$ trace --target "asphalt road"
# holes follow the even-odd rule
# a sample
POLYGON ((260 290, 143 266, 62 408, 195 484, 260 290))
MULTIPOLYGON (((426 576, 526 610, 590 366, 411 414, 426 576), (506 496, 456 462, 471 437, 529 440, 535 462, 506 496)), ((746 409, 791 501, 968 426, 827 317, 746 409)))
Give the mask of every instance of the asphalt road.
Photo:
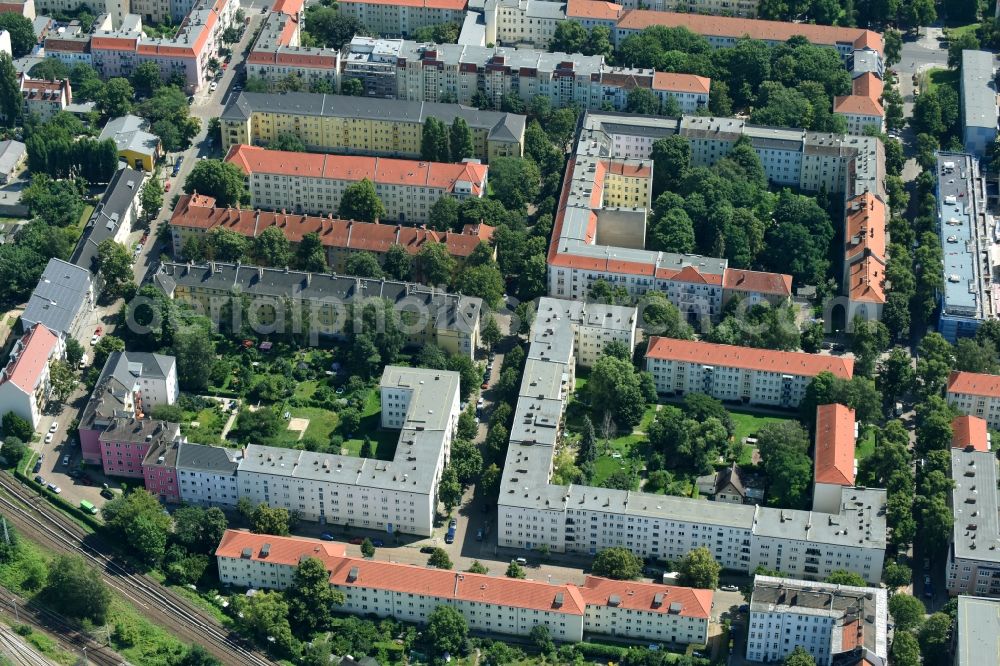
MULTIPOLYGON (((903 42, 900 62, 893 67, 898 74, 898 90, 903 99, 904 118, 912 118, 915 88, 912 77, 932 69, 947 67, 947 48, 941 46, 942 30, 938 28, 921 28, 918 37, 909 39, 903 42)), ((913 181, 922 171, 914 159, 909 158, 904 166, 902 174, 904 181, 913 181)), ((906 153, 913 154, 914 135, 908 126, 902 133, 902 139, 909 149, 906 153)))

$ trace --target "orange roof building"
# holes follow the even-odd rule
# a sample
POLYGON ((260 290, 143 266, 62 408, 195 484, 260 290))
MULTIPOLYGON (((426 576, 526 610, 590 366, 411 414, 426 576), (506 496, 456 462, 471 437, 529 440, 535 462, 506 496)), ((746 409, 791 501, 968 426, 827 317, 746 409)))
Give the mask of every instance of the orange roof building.
POLYGON ((346 258, 358 251, 372 252, 381 258, 393 245, 401 245, 408 254, 415 255, 429 243, 443 243, 449 253, 460 262, 468 258, 480 243, 490 243, 494 228, 485 224, 466 225, 461 232, 440 232, 420 227, 350 221, 336 218, 254 210, 216 207, 214 198, 202 195, 182 195, 174 210, 170 222, 174 257, 183 257, 185 244, 190 237, 200 237, 216 228, 232 230, 248 238, 257 238, 267 227, 278 226, 292 245, 299 243, 306 234, 317 233, 327 251, 329 267, 335 272, 345 272, 346 258))
POLYGON ((291 584, 295 567, 305 558, 318 558, 330 573, 330 585, 345 595, 344 611, 364 615, 372 614, 422 624, 437 605, 450 605, 462 613, 471 630, 525 636, 537 623, 548 627, 552 638, 568 642, 582 641, 584 633, 606 633, 635 639, 702 645, 706 640, 714 591, 608 579, 588 576, 582 586, 476 574, 347 556, 344 545, 309 539, 263 535, 227 529, 216 551, 221 581, 242 587, 285 589, 291 584))
POLYGON ((646 369, 652 373, 658 393, 669 395, 681 395, 693 392, 705 393, 721 400, 785 408, 797 407, 812 379, 821 372, 828 372, 841 379, 850 379, 853 371, 853 360, 834 356, 770 350, 660 337, 653 336, 650 340, 646 356, 646 369))
POLYGON ((61 356, 63 348, 61 340, 42 324, 35 324, 15 344, 10 353, 10 359, 6 367, 0 369, 0 414, 12 412, 20 416, 36 427, 51 390, 48 379, 50 360, 61 356))
POLYGON ((817 406, 814 461, 814 485, 813 510, 825 513, 838 513, 842 497, 841 488, 854 486, 856 473, 855 450, 857 427, 854 410, 841 404, 826 404, 817 406))
POLYGON ((958 371, 953 371, 949 378, 946 391, 946 395, 948 402, 966 414, 981 418, 986 421, 990 429, 1000 429, 1000 376, 987 374, 958 371))
POLYGON ((955 418, 952 422, 953 437, 952 442, 952 448, 963 449, 971 448, 977 451, 991 451, 991 437, 987 423, 984 419, 973 416, 963 415, 955 418))
POLYGON ((874 72, 865 72, 853 80, 851 95, 835 97, 833 109, 834 113, 844 116, 847 123, 848 131, 853 134, 862 134, 867 127, 873 127, 880 132, 884 129, 884 120, 885 112, 881 102, 884 86, 882 81, 874 72))
POLYGON ((371 182, 386 211, 385 219, 420 224, 428 223, 430 208, 443 196, 457 199, 480 198, 486 193, 488 166, 473 160, 456 164, 373 157, 336 155, 269 150, 239 143, 230 149, 225 161, 236 165, 246 174, 253 205, 265 209, 315 213, 337 210, 345 189, 366 178, 371 182))

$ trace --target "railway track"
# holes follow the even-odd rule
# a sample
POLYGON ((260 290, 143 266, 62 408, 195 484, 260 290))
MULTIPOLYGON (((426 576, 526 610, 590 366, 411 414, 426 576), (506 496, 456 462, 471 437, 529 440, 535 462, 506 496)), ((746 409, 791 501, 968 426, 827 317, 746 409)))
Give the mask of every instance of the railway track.
POLYGON ((89 535, 77 524, 50 505, 33 491, 26 488, 7 473, 0 475, 0 488, 7 494, 0 494, 0 510, 17 526, 27 525, 30 530, 41 534, 58 549, 80 554, 99 569, 108 585, 139 608, 147 616, 160 618, 160 624, 208 650, 225 663, 234 666, 272 666, 273 662, 257 652, 249 650, 230 638, 228 631, 188 601, 152 580, 121 563, 99 543, 86 539, 89 535))
MULTIPOLYGON (((27 624, 44 631, 56 633, 62 642, 68 644, 60 646, 86 655, 89 662, 98 666, 131 666, 128 662, 108 648, 81 632, 63 616, 32 602, 10 595, 9 599, 0 599, 0 610, 20 624, 27 624)), ((0 644, 0 655, 4 648, 0 644)))
POLYGON ((27 645, 20 637, 5 627, 0 627, 0 653, 16 666, 54 666, 52 662, 27 645))

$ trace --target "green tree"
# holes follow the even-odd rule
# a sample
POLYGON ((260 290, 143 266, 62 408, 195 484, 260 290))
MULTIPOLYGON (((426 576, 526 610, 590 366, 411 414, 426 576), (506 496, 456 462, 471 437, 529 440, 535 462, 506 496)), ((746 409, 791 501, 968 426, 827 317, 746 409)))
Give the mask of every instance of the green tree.
POLYGON ((912 581, 912 571, 909 566, 890 560, 885 564, 882 579, 888 589, 893 590, 910 585, 912 581))
POLYGON ((279 536, 287 536, 289 532, 290 515, 286 509, 278 507, 269 507, 266 503, 262 503, 256 506, 250 518, 250 528, 252 532, 260 534, 269 534, 279 536))
POLYGON ((364 85, 360 79, 352 78, 348 78, 343 81, 341 88, 341 95, 363 97, 365 94, 364 85))
POLYGON ((140 201, 145 217, 149 218, 153 218, 157 216, 163 203, 164 192, 162 183, 155 172, 147 181, 143 187, 140 201))
POLYGON ((385 255, 384 264, 384 271, 392 279, 404 281, 410 281, 412 277, 412 258, 402 245, 394 242, 389 248, 385 255))
POLYGON ((344 596, 342 592, 332 589, 330 585, 330 573, 326 568, 322 560, 314 557, 309 557, 301 560, 295 569, 291 586, 285 592, 285 598, 288 605, 288 620, 292 628, 303 638, 310 638, 318 632, 330 628, 334 607, 343 604, 344 596))
POLYGON ((466 121, 462 118, 456 116, 450 128, 450 162, 460 163, 463 159, 474 157, 474 147, 472 133, 466 121))
POLYGON ((3 415, 2 422, 2 433, 5 438, 10 437, 16 438, 22 442, 31 441, 34 435, 34 430, 30 422, 14 412, 10 411, 3 415))
POLYGON ((5 12, 0 15, 0 30, 7 30, 10 34, 11 47, 13 58, 19 58, 29 53, 37 43, 37 39, 32 22, 22 15, 12 12, 5 12))
POLYGON ((174 539, 192 553, 213 554, 228 526, 226 515, 218 507, 205 508, 191 506, 183 506, 175 511, 173 515, 174 527, 174 539))
POLYGON ((296 646, 289 621, 290 609, 284 595, 276 591, 260 591, 252 596, 238 595, 234 600, 234 608, 237 626, 243 634, 249 636, 262 645, 270 645, 282 653, 291 654, 296 646))
POLYGON ((681 136, 672 135, 655 141, 651 147, 650 158, 654 161, 653 176, 653 196, 658 197, 661 193, 670 189, 670 185, 677 182, 690 166, 691 150, 689 142, 681 136))
MULTIPOLYGON (((9 466, 15 467, 29 450, 29 447, 20 438, 9 436, 3 439, 2 448, 2 455, 9 466)), ((6 561, 10 558, 5 557, 5 542, 0 541, 0 561, 6 561)))
POLYGON ((322 241, 318 233, 311 232, 304 235, 299 243, 295 254, 297 266, 303 271, 312 272, 325 272, 328 270, 326 249, 325 251, 322 241))
POLYGON ((350 254, 345 264, 345 273, 348 275, 366 278, 380 279, 384 277, 384 274, 376 256, 372 253, 363 251, 350 254))
POLYGON ((767 488, 769 501, 772 505, 787 508, 805 508, 812 480, 812 463, 807 453, 809 448, 808 435, 800 424, 790 421, 764 424, 758 432, 758 446, 768 483, 767 488))
POLYGON ((49 379, 56 402, 63 403, 67 400, 77 386, 78 380, 75 374, 74 369, 67 361, 55 360, 50 363, 50 375, 49 379))
POLYGON ((649 88, 636 87, 628 92, 625 112, 646 115, 655 115, 659 113, 660 109, 659 99, 649 88))
POLYGON ((373 183, 369 179, 365 178, 360 181, 346 188, 341 198, 337 213, 340 218, 368 222, 373 222, 384 218, 386 214, 385 207, 376 193, 373 183))
POLYGON ((642 573, 642 560, 628 549, 621 547, 614 547, 602 550, 595 556, 592 566, 592 573, 597 576, 619 580, 636 580, 642 573))
POLYGON ((678 570, 681 575, 681 584, 690 587, 709 589, 714 589, 718 587, 721 567, 707 548, 700 547, 689 551, 681 561, 678 570))
POLYGON ((128 79, 117 77, 108 80, 104 86, 100 97, 96 100, 98 109, 105 117, 114 118, 128 114, 132 109, 132 103, 135 97, 134 91, 128 79))
POLYGON ((368 558, 373 558, 376 552, 375 547, 371 540, 369 538, 365 538, 361 544, 360 549, 363 557, 368 558))
POLYGON ((482 574, 488 574, 489 569, 478 560, 474 560, 473 562, 467 570, 469 573, 482 574))
POLYGON ((445 285, 449 284, 456 267, 455 259, 449 254, 446 244, 433 242, 425 244, 416 256, 414 264, 417 272, 425 283, 436 285, 445 285))
POLYGON ((321 46, 339 50, 357 34, 361 34, 365 32, 364 26, 352 16, 340 13, 335 7, 318 4, 307 9, 305 23, 308 27, 308 34, 307 45, 321 46))
POLYGON ((533 161, 512 157, 499 157, 490 162, 490 182, 494 197, 509 210, 515 210, 520 209, 539 195, 541 177, 538 167, 533 161))
POLYGON ((162 84, 161 76, 159 66, 156 62, 151 61, 147 61, 139 64, 133 72, 131 79, 131 83, 138 96, 143 97, 151 96, 162 84))
POLYGON ((505 572, 505 577, 517 579, 522 579, 526 578, 526 573, 523 567, 515 561, 513 559, 509 564, 505 572))
POLYGON ((480 335, 483 342, 489 349, 498 344, 502 338, 502 334, 495 318, 492 314, 488 314, 485 323, 482 328, 480 335))
POLYGON ((303 141, 297 134, 289 132, 283 132, 276 135, 278 136, 267 144, 270 150, 290 152, 306 152, 306 147, 303 141))
POLYGON ((783 661, 783 666, 816 666, 816 662, 810 653, 805 650, 802 646, 796 646, 794 650, 787 655, 783 661))
POLYGON ((189 325, 174 334, 173 353, 176 358, 178 381, 183 389, 193 391, 203 391, 208 385, 212 369, 212 364, 206 361, 215 357, 215 344, 205 327, 200 325, 189 325))
POLYGON ((465 440, 456 440, 452 445, 450 464, 454 469, 459 483, 465 486, 471 485, 480 477, 483 467, 483 459, 478 447, 473 442, 465 440))
POLYGON ((62 614, 78 620, 88 620, 97 625, 104 624, 112 603, 112 594, 97 570, 87 565, 83 557, 76 555, 59 555, 49 569, 47 580, 42 593, 62 614))
POLYGON ((218 206, 223 207, 238 206, 242 203, 249 201, 249 195, 245 183, 243 171, 235 164, 213 159, 207 159, 198 161, 187 177, 184 184, 184 191, 189 194, 196 192, 200 194, 214 197, 218 206))
POLYGON ((461 225, 460 220, 460 205, 458 201, 452 197, 446 195, 439 198, 431 207, 428 214, 428 226, 432 229, 439 231, 458 231, 461 225))
POLYGON ((113 298, 121 296, 129 285, 133 284, 133 277, 131 256, 125 246, 110 237, 101 242, 98 248, 97 266, 104 284, 104 291, 113 298))
POLYGON ((917 638, 911 633, 904 631, 895 631, 893 638, 891 652, 892 661, 897 666, 920 666, 921 661, 920 656, 920 647, 917 638))
POLYGON ((927 666, 944 666, 951 663, 950 652, 951 640, 952 620, 947 614, 939 612, 929 616, 920 629, 918 635, 918 641, 923 659, 923 663, 927 666))
POLYGON ((64 79, 69 78, 70 74, 69 69, 62 61, 55 57, 46 57, 45 59, 31 67, 27 74, 32 78, 50 81, 58 81, 64 79))
POLYGON ((110 354, 114 352, 124 351, 125 345, 123 340, 113 335, 103 335, 93 349, 93 365, 97 368, 103 368, 110 354))
POLYGON ((594 365, 588 387, 592 403, 608 410, 619 427, 630 428, 638 424, 644 410, 646 401, 641 388, 641 378, 630 362, 603 354, 594 365))
POLYGON ((914 631, 918 629, 923 622, 926 612, 926 608, 921 600, 908 594, 898 593, 890 596, 888 607, 898 632, 914 631))
POLYGON ((144 560, 151 563, 158 563, 164 555, 168 536, 172 527, 172 518, 163 511, 157 498, 143 489, 136 489, 107 502, 102 508, 102 515, 109 529, 124 543, 128 543, 135 552, 144 560))
POLYGON ((889 347, 890 337, 887 327, 881 321, 863 321, 860 317, 856 317, 853 323, 852 342, 852 350, 855 355, 855 368, 856 372, 865 376, 870 376, 874 373, 875 363, 881 353, 889 347))
POLYGON ((462 488, 458 478, 457 473, 453 466, 449 465, 443 470, 438 489, 438 498, 445 507, 446 512, 450 514, 453 508, 461 502, 462 488))
MULTIPOLYGON (((0 53, 0 112, 7 127, 13 127, 21 124, 23 115, 23 101, 20 89, 17 73, 10 56, 4 53, 0 53)), ((0 20, 13 15, 22 18, 18 15, 10 13, 1 13, 0 20)))
POLYGON ((451 570, 454 567, 447 552, 441 548, 434 548, 428 560, 428 564, 439 569, 451 570))
POLYGON ((258 236, 253 240, 253 254, 256 260, 266 266, 279 267, 288 266, 292 255, 289 241, 278 226, 269 226, 258 236))
POLYGON ((434 117, 428 117, 422 129, 421 140, 421 160, 436 162, 448 162, 451 155, 449 136, 449 131, 441 121, 434 117))
POLYGON ((466 267, 460 271, 455 280, 455 288, 463 294, 479 297, 492 307, 499 307, 502 302, 504 293, 504 279, 495 263, 485 265, 466 267))
POLYGON ((436 655, 448 653, 454 656, 463 656, 467 651, 468 625, 462 614, 451 605, 439 605, 428 616, 427 627, 425 631, 429 644, 436 655))
POLYGON ((560 52, 568 54, 581 53, 587 41, 588 35, 587 30, 579 23, 575 21, 559 21, 549 44, 549 52, 560 52))
POLYGON ((826 578, 825 582, 833 584, 863 587, 867 587, 867 582, 863 577, 856 573, 843 570, 835 570, 826 578))

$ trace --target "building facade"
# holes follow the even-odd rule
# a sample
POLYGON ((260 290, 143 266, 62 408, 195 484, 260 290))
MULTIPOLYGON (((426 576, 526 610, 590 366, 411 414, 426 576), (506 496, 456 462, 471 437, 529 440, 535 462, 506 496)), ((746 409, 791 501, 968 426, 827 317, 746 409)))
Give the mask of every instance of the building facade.
POLYGON ((979 157, 986 156, 987 151, 993 144, 997 135, 997 124, 998 112, 997 93, 994 81, 994 56, 992 52, 976 50, 962 50, 960 92, 962 119, 962 135, 964 151, 979 157))
POLYGON ((53 257, 47 264, 21 316, 21 325, 24 331, 28 331, 36 324, 42 324, 55 334, 63 338, 72 337, 83 340, 90 335, 88 316, 95 306, 94 288, 90 271, 53 257))
POLYGON ((798 406, 813 378, 822 372, 829 372, 842 379, 851 379, 854 360, 835 356, 768 350, 652 336, 646 355, 646 370, 652 374, 658 393, 670 396, 680 396, 690 393, 703 393, 727 402, 791 409, 798 406))
POLYGON ((19 77, 19 85, 23 101, 23 110, 26 115, 37 115, 43 122, 48 120, 54 115, 66 109, 73 101, 70 80, 52 81, 28 78, 23 72, 19 77))
POLYGON ((414 224, 427 224, 431 207, 444 196, 461 201, 471 198, 483 198, 487 188, 488 166, 472 160, 457 164, 372 157, 331 155, 278 151, 244 145, 231 147, 225 161, 236 165, 244 172, 254 207, 298 213, 322 214, 338 208, 345 190, 366 178, 371 182, 386 211, 385 220, 414 224))
POLYGON ((143 462, 151 449, 182 441, 179 425, 151 419, 123 418, 116 418, 99 434, 98 439, 103 470, 105 475, 144 479, 143 462))
POLYGON ((376 106, 364 98, 306 93, 290 93, 278 95, 244 92, 232 97, 221 117, 223 150, 228 152, 234 144, 261 144, 274 140, 281 134, 290 133, 298 137, 310 151, 416 158, 420 156, 423 125, 426 118, 433 116, 450 126, 456 117, 463 117, 473 133, 473 157, 484 161, 503 156, 522 157, 526 117, 503 112, 481 111, 454 104, 382 100, 376 106))
POLYGON ((143 213, 141 193, 147 176, 144 171, 126 166, 117 170, 111 179, 101 199, 87 223, 70 259, 71 263, 90 271, 99 291, 103 284, 103 279, 100 274, 98 260, 99 247, 102 242, 109 239, 125 245, 135 223, 141 220, 143 213))
POLYGON ((750 605, 746 657, 751 662, 779 662, 800 645, 812 656, 818 666, 831 666, 836 663, 886 663, 888 658, 888 614, 887 591, 880 587, 859 587, 756 575, 750 605))
POLYGON ((1000 429, 1000 376, 960 371, 951 371, 946 390, 946 396, 948 403, 965 413, 985 420, 991 429, 1000 429))
POLYGON ((196 244, 215 229, 222 228, 236 232, 249 239, 256 238, 270 227, 279 227, 294 250, 306 234, 317 233, 326 252, 326 262, 333 273, 346 273, 346 261, 357 252, 371 252, 382 264, 389 249, 397 245, 414 257, 428 244, 437 243, 444 245, 449 255, 461 266, 481 243, 491 243, 494 229, 486 224, 468 224, 459 232, 440 232, 420 227, 360 222, 317 216, 245 209, 215 207, 215 199, 202 195, 182 195, 175 207, 169 223, 173 254, 178 260, 189 256, 186 246, 193 237, 196 244))
POLYGON ((346 16, 353 17, 370 31, 383 35, 395 35, 406 36, 419 28, 447 23, 462 25, 469 0, 399 0, 395 2, 387 2, 383 0, 345 0, 338 6, 340 12, 346 16))
POLYGON ((946 586, 950 596, 969 594, 984 597, 1000 597, 1000 555, 994 546, 1000 539, 1000 503, 997 496, 997 459, 993 451, 977 450, 972 444, 961 448, 952 448, 951 453, 951 477, 954 484, 951 496, 951 505, 954 521, 946 571, 946 586))
POLYGON ((581 586, 449 571, 344 556, 344 546, 307 539, 261 535, 227 530, 216 552, 221 580, 229 584, 260 589, 285 589, 292 584, 294 571, 303 556, 318 558, 330 573, 330 585, 346 596, 341 610, 352 614, 394 618, 400 621, 425 624, 436 607, 447 604, 460 612, 472 631, 528 637, 535 626, 546 626, 552 639, 562 642, 580 642, 585 632, 660 643, 704 645, 707 640, 713 591, 609 579, 588 576, 581 586))
POLYGON ((380 385, 383 427, 399 428, 401 432, 394 459, 389 461, 252 445, 247 448, 237 470, 238 494, 256 504, 263 503, 297 512, 303 519, 326 524, 348 525, 392 533, 398 532, 427 536, 432 534, 439 479, 450 455, 450 449, 459 415, 459 374, 455 372, 386 366, 380 385), (405 418, 397 419, 388 415, 405 413, 405 418))
POLYGON ((858 434, 858 425, 855 418, 855 410, 840 404, 825 404, 817 407, 814 459, 813 511, 830 514, 837 513, 843 496, 844 489, 855 486, 856 470, 855 451, 858 434))
POLYGON ((236 473, 243 454, 243 449, 234 449, 183 442, 178 445, 176 461, 176 473, 180 502, 201 506, 217 506, 225 508, 235 508, 239 498, 236 473))
POLYGON ((961 595, 958 599, 958 608, 955 632, 955 666, 975 666, 990 662, 996 654, 1000 654, 1000 600, 973 596, 961 595))

